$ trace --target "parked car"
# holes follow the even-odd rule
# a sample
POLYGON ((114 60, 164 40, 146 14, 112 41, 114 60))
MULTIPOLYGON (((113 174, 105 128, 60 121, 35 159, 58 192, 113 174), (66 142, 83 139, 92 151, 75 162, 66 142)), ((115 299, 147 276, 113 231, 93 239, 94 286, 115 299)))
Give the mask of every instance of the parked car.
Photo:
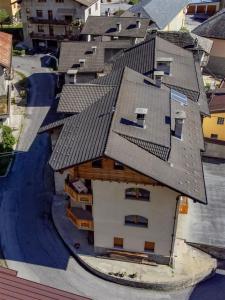
POLYGON ((21 42, 20 42, 16 44, 14 48, 16 50, 20 51, 25 50, 25 54, 29 55, 33 55, 35 54, 35 50, 31 48, 28 47, 28 46, 21 42))

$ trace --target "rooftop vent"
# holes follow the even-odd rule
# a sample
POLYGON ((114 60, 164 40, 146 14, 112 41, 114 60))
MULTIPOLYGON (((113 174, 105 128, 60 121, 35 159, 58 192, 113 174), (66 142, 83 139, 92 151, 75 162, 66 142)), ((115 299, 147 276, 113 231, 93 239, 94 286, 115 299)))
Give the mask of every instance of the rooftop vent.
POLYGON ((177 111, 175 114, 175 125, 174 136, 180 139, 182 139, 183 127, 184 121, 186 118, 186 113, 183 111, 177 111))
POLYGON ((81 66, 82 68, 85 64, 85 59, 79 59, 80 68, 81 66))
POLYGON ((170 75, 171 73, 171 65, 173 61, 173 58, 165 57, 160 57, 156 59, 157 63, 157 70, 160 71, 165 71, 163 72, 167 75, 170 75))
POLYGON ((141 16, 141 12, 138 12, 137 15, 140 19, 141 16))
POLYGON ((118 33, 119 32, 120 32, 122 28, 122 27, 121 23, 117 23, 116 25, 118 33))
POLYGON ((163 75, 164 77, 164 72, 162 71, 155 71, 154 73, 155 83, 156 81, 156 86, 160 88, 162 83, 163 75))
POLYGON ((93 55, 95 52, 96 54, 97 48, 97 46, 93 46, 91 47, 93 55))
POLYGON ((136 28, 140 29, 141 28, 141 24, 140 20, 137 20, 136 23, 136 28))
POLYGON ((136 116, 137 124, 139 127, 145 128, 145 117, 148 111, 148 109, 146 108, 136 108, 135 111, 136 116))

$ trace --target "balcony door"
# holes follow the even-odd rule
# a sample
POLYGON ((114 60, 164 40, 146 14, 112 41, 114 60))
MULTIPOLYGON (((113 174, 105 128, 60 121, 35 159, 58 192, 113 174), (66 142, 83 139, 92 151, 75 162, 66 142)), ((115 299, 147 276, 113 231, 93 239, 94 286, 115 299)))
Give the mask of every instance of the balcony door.
POLYGON ((49 25, 49 34, 50 36, 54 36, 54 30, 53 25, 49 25))
POLYGON ((52 10, 48 10, 48 20, 52 20, 53 19, 53 15, 52 10))

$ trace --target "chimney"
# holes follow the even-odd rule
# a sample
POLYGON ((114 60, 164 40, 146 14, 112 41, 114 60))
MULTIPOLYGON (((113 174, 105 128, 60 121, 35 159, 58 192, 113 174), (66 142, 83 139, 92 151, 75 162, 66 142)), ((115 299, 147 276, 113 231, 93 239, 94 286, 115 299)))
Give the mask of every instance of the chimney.
POLYGON ((160 57, 156 59, 157 63, 157 70, 160 71, 165 71, 163 72, 167 75, 170 75, 171 73, 171 65, 173 61, 173 58, 167 57, 160 57))
POLYGON ((91 47, 92 49, 92 53, 95 54, 97 50, 97 46, 93 46, 91 47))
POLYGON ((116 25, 118 33, 119 32, 120 32, 122 28, 122 27, 121 23, 117 23, 116 25))
POLYGON ((89 33, 87 36, 87 41, 90 42, 91 40, 91 35, 89 33))
POLYGON ((186 113, 183 111, 177 111, 175 114, 175 125, 174 136, 180 139, 182 139, 182 134, 184 121, 186 118, 186 113))
POLYGON ((105 12, 105 16, 109 17, 110 15, 110 14, 109 10, 106 10, 105 12))
POLYGON ((156 71, 155 70, 154 75, 156 86, 160 88, 162 83, 162 80, 164 75, 164 71, 156 71))
POLYGON ((137 15, 140 19, 141 17, 141 12, 138 12, 137 15))
POLYGON ((141 24, 140 20, 137 20, 136 23, 136 28, 139 28, 140 30, 141 24))
POLYGON ((80 67, 84 67, 85 63, 85 59, 79 59, 79 61, 80 67))
POLYGON ((135 111, 136 116, 136 120, 138 127, 146 128, 144 127, 146 127, 145 124, 145 117, 148 111, 148 109, 146 108, 136 108, 135 111))

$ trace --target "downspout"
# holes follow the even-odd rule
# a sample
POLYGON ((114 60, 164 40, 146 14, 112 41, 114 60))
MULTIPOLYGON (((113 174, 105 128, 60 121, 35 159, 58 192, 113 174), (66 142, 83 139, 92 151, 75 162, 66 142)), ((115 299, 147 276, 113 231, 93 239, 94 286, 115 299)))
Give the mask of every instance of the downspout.
POLYGON ((173 228, 172 239, 170 251, 170 255, 169 266, 173 268, 173 255, 175 243, 176 237, 177 221, 178 217, 179 205, 179 197, 181 196, 177 197, 176 202, 175 212, 174 219, 173 228))

